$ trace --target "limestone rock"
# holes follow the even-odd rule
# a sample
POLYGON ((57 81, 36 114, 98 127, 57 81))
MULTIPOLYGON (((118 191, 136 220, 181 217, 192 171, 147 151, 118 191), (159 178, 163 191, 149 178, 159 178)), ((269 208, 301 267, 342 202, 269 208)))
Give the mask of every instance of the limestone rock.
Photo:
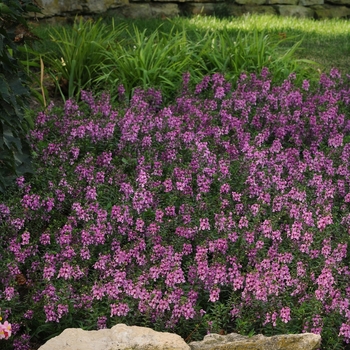
POLYGON ((227 5, 227 15, 231 16, 238 17, 245 15, 247 13, 248 13, 245 8, 245 6, 237 5, 229 3, 227 5))
POLYGON ((222 15, 241 16, 248 13, 280 14, 284 16, 327 18, 340 18, 350 16, 350 0, 36 0, 38 4, 42 9, 42 14, 31 14, 30 17, 46 18, 50 18, 54 21, 61 21, 61 18, 73 17, 78 14, 90 15, 104 13, 108 13, 115 16, 135 19, 140 18, 172 17, 180 15, 222 15), (293 6, 295 7, 281 7, 285 5, 293 6))
POLYGON ((268 6, 264 5, 260 6, 256 5, 245 5, 241 6, 232 4, 227 4, 226 9, 226 14, 230 16, 235 16, 237 17, 242 16, 246 14, 264 14, 273 15, 278 14, 273 6, 268 6))
POLYGON ((327 2, 339 5, 350 5, 350 0, 327 0, 327 2))
POLYGON ((299 5, 303 6, 307 6, 320 5, 324 4, 324 0, 299 0, 299 5))
POLYGON ((291 16, 295 17, 302 18, 306 17, 313 18, 315 13, 311 8, 302 6, 282 5, 278 6, 277 7, 278 13, 282 16, 291 16))
POLYGON ((182 11, 187 14, 196 15, 214 15, 215 13, 216 8, 216 4, 212 3, 185 3, 182 7, 182 11))
POLYGON ((151 18, 152 16, 151 8, 149 3, 133 3, 125 6, 119 9, 119 14, 127 18, 135 19, 146 18, 151 18))
POLYGON ((320 347, 321 339, 320 335, 317 335, 309 333, 301 334, 279 335, 270 337, 266 337, 262 335, 258 335, 251 337, 242 336, 236 333, 232 333, 227 335, 210 334, 204 337, 203 341, 193 342, 190 343, 191 350, 315 350, 320 347))
POLYGON ((262 5, 266 3, 268 1, 266 0, 236 0, 235 2, 242 5, 262 5))
POLYGON ((43 0, 38 0, 37 2, 39 7, 42 8, 42 14, 38 14, 38 16, 43 16, 48 17, 67 12, 75 12, 82 11, 83 9, 82 5, 78 1, 72 0, 74 1, 65 0, 61 1, 43 0))
POLYGON ((339 18, 346 17, 350 16, 350 8, 344 6, 318 5, 317 5, 312 7, 315 11, 316 17, 317 19, 334 18, 339 18))
POLYGON ((274 7, 272 6, 265 6, 267 5, 259 6, 253 6, 247 5, 249 6, 244 6, 245 10, 245 13, 265 14, 268 15, 275 15, 276 13, 276 11, 274 7))
POLYGON ((100 1, 92 0, 87 0, 83 1, 75 0, 37 0, 38 5, 42 10, 42 14, 38 16, 48 17, 56 15, 68 14, 72 14, 80 12, 89 13, 101 13, 107 11, 108 9, 115 8, 119 6, 123 3, 125 3, 125 0, 98 0, 100 1))
POLYGON ((298 4, 298 0, 268 0, 268 4, 273 5, 277 4, 284 5, 296 5, 298 4))
POLYGON ((148 328, 133 326, 127 326, 124 324, 118 324, 110 329, 105 329, 94 331, 85 331, 81 329, 66 329, 58 336, 51 339, 45 344, 38 349, 40 350, 190 350, 190 348, 181 337, 175 334, 158 332, 152 330, 148 328))
POLYGON ((177 4, 173 3, 162 3, 160 4, 156 3, 158 4, 152 4, 151 9, 152 17, 160 18, 169 17, 174 17, 178 15, 179 15, 179 8, 177 4))

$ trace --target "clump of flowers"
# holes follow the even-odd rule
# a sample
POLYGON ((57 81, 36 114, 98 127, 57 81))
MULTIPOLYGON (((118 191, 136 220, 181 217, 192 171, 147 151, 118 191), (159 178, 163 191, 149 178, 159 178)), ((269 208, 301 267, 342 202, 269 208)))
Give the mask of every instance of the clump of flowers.
POLYGON ((241 76, 234 88, 218 73, 206 78, 191 91, 186 86, 173 105, 163 106, 161 93, 152 89, 146 91, 136 90, 129 103, 123 102, 114 110, 107 94, 96 100, 90 92, 81 92, 83 104, 68 100, 63 111, 52 108, 38 115, 29 137, 38 168, 35 176, 17 179, 17 187, 0 204, 0 224, 2 232, 0 254, 7 273, 0 274, 0 301, 17 327, 13 345, 15 349, 27 344, 32 329, 36 337, 47 338, 68 327, 104 328, 120 322, 179 332, 184 338, 201 339, 206 332, 231 331, 246 334, 262 332, 266 334, 312 332, 321 334, 323 349, 337 348, 350 340, 350 275, 348 250, 350 226, 350 126, 349 115, 350 93, 349 82, 334 69, 329 76, 322 75, 317 89, 312 91, 306 80, 300 88, 294 85, 294 74, 278 86, 273 86, 268 71, 263 69, 261 75, 241 76))
POLYGON ((0 340, 2 339, 6 339, 7 341, 11 335, 11 324, 7 321, 1 322, 2 321, 2 317, 0 316, 0 340))

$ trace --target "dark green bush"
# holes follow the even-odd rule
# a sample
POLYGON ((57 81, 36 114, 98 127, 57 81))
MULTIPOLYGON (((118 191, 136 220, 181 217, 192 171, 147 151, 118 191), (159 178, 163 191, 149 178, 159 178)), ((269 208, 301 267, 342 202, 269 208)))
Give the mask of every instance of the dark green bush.
POLYGON ((26 17, 29 12, 39 12, 39 8, 30 0, 24 0, 20 1, 14 0, 3 0, 0 4, 0 191, 3 192, 11 183, 15 177, 32 171, 29 147, 25 139, 26 132, 28 129, 28 124, 24 116, 24 108, 28 102, 29 91, 26 85, 28 79, 18 58, 18 47, 24 41, 27 28, 27 24, 26 17))

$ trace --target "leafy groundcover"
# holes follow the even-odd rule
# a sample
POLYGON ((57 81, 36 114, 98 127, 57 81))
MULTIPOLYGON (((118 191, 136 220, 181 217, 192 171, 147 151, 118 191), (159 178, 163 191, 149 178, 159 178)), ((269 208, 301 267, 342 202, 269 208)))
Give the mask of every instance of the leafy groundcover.
POLYGON ((119 104, 112 108, 108 94, 96 99, 90 92, 83 91, 81 104, 68 99, 63 110, 52 107, 45 113, 39 113, 29 138, 37 174, 18 178, 16 187, 0 198, 1 244, 0 303, 2 319, 12 323, 12 338, 0 341, 1 348, 30 349, 31 342, 43 341, 69 327, 96 329, 108 327, 120 322, 176 332, 188 340, 200 339, 208 332, 228 332, 273 334, 310 332, 322 334, 322 349, 342 349, 350 339, 350 275, 348 246, 350 225, 350 160, 349 81, 333 69, 329 76, 322 75, 317 87, 310 90, 308 80, 296 87, 293 74, 279 86, 272 86, 268 71, 264 69, 259 77, 242 75, 233 88, 219 73, 206 78, 192 90, 187 73, 175 104, 163 106, 161 92, 136 90, 130 102, 123 99, 123 87, 119 88, 119 104))

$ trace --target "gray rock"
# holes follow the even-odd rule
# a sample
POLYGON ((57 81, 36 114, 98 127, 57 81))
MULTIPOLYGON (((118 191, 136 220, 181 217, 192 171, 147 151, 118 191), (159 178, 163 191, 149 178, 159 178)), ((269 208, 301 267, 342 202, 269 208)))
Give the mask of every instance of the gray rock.
POLYGON ((298 4, 298 0, 268 0, 268 4, 273 5, 277 4, 278 5, 296 5, 298 4))
POLYGON ((320 5, 324 4, 324 0, 299 0, 299 5, 303 6, 307 6, 320 5))
POLYGON ((232 4, 227 4, 226 10, 226 14, 230 16, 237 16, 235 17, 241 16, 247 14, 255 14, 253 13, 262 14, 266 14, 273 15, 278 14, 273 6, 261 5, 263 6, 255 5, 245 5, 241 6, 232 4))
POLYGON ((327 0, 327 2, 338 5, 350 5, 350 0, 327 0))
POLYGON ((245 7, 246 6, 231 4, 232 3, 227 3, 226 11, 227 15, 237 17, 243 16, 244 14, 248 13, 245 7))
POLYGON ((117 11, 120 13, 118 14, 127 18, 135 19, 144 18, 151 18, 152 16, 151 8, 149 3, 131 3, 133 4, 129 4, 122 7, 117 11))
POLYGON ((307 17, 312 18, 315 16, 315 11, 308 7, 301 6, 283 5, 279 5, 281 6, 277 6, 277 10, 280 15, 283 16, 292 16, 294 17, 303 18, 307 17))
POLYGON ((173 17, 179 15, 179 8, 177 4, 171 3, 159 3, 161 4, 156 3, 151 5, 151 9, 152 17, 162 17, 160 18, 169 17, 173 17))
POLYGON ((56 15, 68 14, 68 13, 72 14, 83 11, 85 13, 101 13, 119 6, 124 3, 129 1, 127 0, 87 0, 83 1, 75 0, 37 0, 38 5, 42 8, 42 13, 40 16, 48 17, 56 15))
POLYGON ((214 15, 217 7, 215 3, 185 3, 182 7, 182 11, 187 14, 196 15, 214 15))
POLYGON ((242 5, 261 5, 266 4, 267 0, 236 0, 235 2, 242 5))
POLYGON ((246 5, 248 6, 244 6, 246 13, 251 13, 262 14, 273 15, 277 14, 275 8, 272 6, 262 5, 264 6, 254 6, 246 5))
POLYGON ((315 350, 319 348, 321 343, 321 336, 309 333, 292 335, 279 335, 270 337, 266 337, 262 335, 258 335, 251 337, 242 336, 235 333, 225 335, 211 334, 204 337, 203 341, 189 343, 191 350, 315 350))
POLYGON ((314 9, 316 18, 318 19, 335 18, 339 18, 346 17, 350 16, 350 8, 343 6, 320 5, 319 5, 316 5, 312 7, 314 9))
POLYGON ((140 18, 172 17, 183 14, 198 15, 223 15, 240 16, 249 13, 280 14, 284 16, 309 17, 315 17, 320 19, 327 18, 338 18, 350 16, 350 0, 37 0, 38 5, 42 8, 42 14, 34 15, 33 13, 30 17, 47 18, 58 18, 73 17, 77 14, 91 15, 108 12, 111 15, 135 19, 140 18), (300 6, 291 8, 281 7, 281 5, 300 6))

